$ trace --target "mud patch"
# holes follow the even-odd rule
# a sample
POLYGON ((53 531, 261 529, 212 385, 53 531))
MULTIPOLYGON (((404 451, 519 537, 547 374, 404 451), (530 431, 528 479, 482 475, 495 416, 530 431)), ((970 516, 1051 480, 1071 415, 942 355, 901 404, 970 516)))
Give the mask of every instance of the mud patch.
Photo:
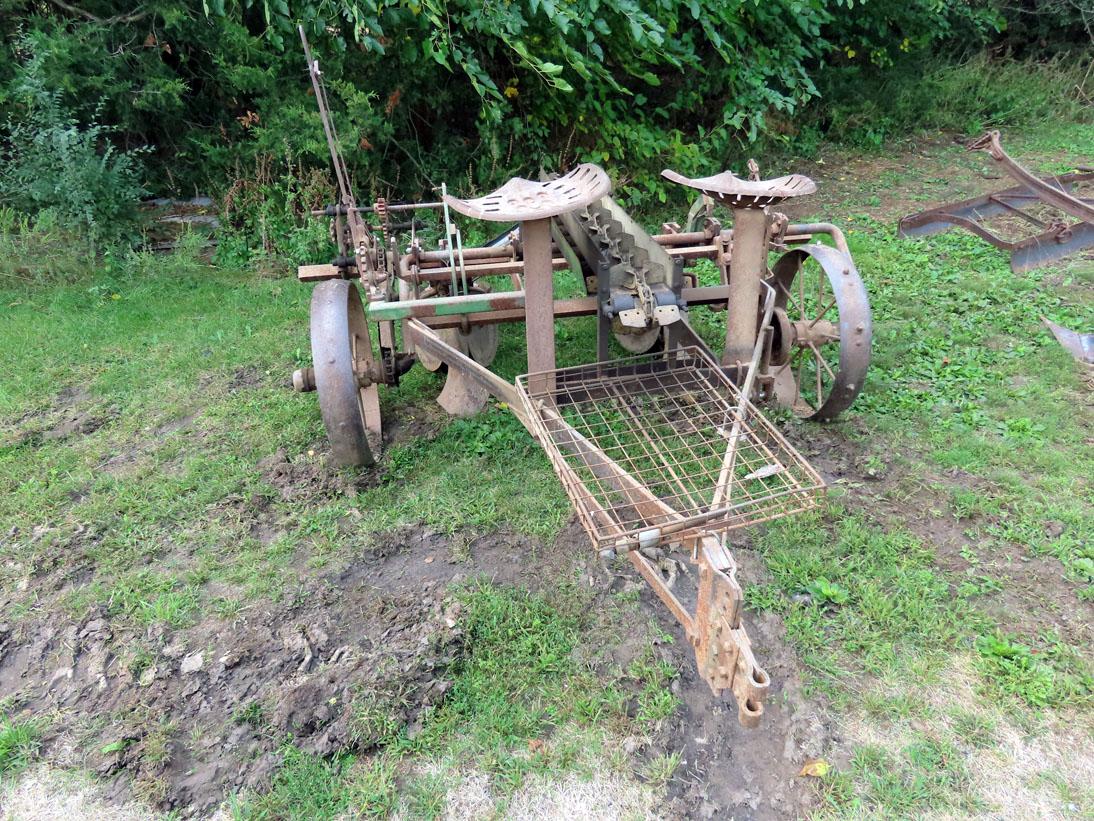
POLYGON ((257 367, 251 366, 241 367, 234 371, 228 383, 229 390, 234 391, 255 388, 264 384, 265 378, 262 372, 257 367))
POLYGON ((46 442, 55 442, 94 433, 112 420, 117 414, 116 409, 97 406, 84 386, 71 386, 60 390, 47 407, 39 411, 29 413, 17 422, 7 444, 18 447, 23 445, 36 446, 46 442))
POLYGON ((378 741, 368 722, 359 720, 358 704, 366 697, 386 729, 413 725, 420 711, 440 701, 449 686, 445 671, 462 651, 458 606, 446 596, 440 580, 407 579, 405 586, 388 577, 383 557, 361 556, 360 563, 371 563, 376 575, 339 588, 320 580, 303 588, 291 603, 250 608, 231 623, 212 620, 179 632, 156 627, 140 633, 98 611, 78 621, 47 617, 43 623, 20 622, 20 642, 9 627, 0 630, 0 695, 28 714, 58 716, 43 740, 44 753, 57 763, 90 769, 109 782, 105 792, 112 801, 136 796, 160 808, 192 812, 212 809, 232 790, 263 787, 279 762, 278 749, 286 737, 304 749, 322 755, 343 749, 368 750, 378 741))
POLYGON ((317 460, 301 454, 291 459, 282 448, 261 460, 256 465, 263 477, 278 493, 283 500, 296 502, 319 498, 331 498, 341 495, 352 495, 373 480, 369 471, 364 471, 359 475, 335 472, 317 460))
POLYGON ((524 537, 501 534, 448 538, 426 529, 408 528, 384 537, 375 548, 352 557, 341 569, 303 583, 290 602, 246 604, 232 622, 209 618, 192 627, 175 631, 161 626, 141 630, 100 608, 77 620, 44 609, 14 625, 0 624, 0 700, 7 700, 19 714, 56 717, 43 738, 43 755, 54 764, 91 770, 102 779, 105 799, 118 804, 135 798, 160 809, 188 814, 209 812, 234 791, 265 788, 280 762, 279 750, 285 740, 320 756, 343 750, 366 752, 403 727, 411 735, 418 731, 422 711, 441 702, 449 688, 448 668, 464 653, 459 607, 448 587, 465 576, 484 574, 498 582, 528 581, 543 567, 525 560, 538 548, 524 537))

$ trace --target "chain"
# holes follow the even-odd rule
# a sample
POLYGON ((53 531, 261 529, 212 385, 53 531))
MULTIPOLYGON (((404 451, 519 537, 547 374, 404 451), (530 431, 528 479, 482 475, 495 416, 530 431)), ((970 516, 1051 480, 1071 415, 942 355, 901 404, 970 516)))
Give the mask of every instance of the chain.
POLYGON ((578 212, 577 217, 589 236, 593 238, 608 256, 616 262, 624 264, 628 280, 625 287, 637 290, 646 285, 646 276, 649 272, 648 267, 638 254, 632 237, 620 230, 612 230, 612 224, 608 210, 594 203, 578 212))

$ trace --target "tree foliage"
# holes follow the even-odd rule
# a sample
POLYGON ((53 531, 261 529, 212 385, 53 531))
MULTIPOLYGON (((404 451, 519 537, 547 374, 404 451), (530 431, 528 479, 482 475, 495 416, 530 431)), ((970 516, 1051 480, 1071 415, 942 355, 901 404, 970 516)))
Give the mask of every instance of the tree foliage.
MULTIPOLYGON (((136 5, 115 0, 0 0, 0 30, 9 59, 0 61, 0 109, 11 123, 25 122, 31 111, 18 91, 30 62, 54 103, 85 127, 108 122, 119 160, 131 149, 149 146, 147 187, 158 192, 221 192, 272 156, 322 168, 327 156, 295 28, 302 24, 319 58, 334 102, 336 121, 361 196, 395 193, 415 197, 445 179, 465 190, 491 185, 505 175, 592 158, 620 170, 634 199, 656 191, 653 172, 666 163, 697 172, 721 165, 741 142, 794 133, 794 122, 830 74, 844 78, 899 71, 944 54, 956 58, 999 38, 1008 20, 995 0, 147 0, 136 5)), ((1060 12, 1056 36, 1064 44, 1089 45, 1084 21, 1060 12)))

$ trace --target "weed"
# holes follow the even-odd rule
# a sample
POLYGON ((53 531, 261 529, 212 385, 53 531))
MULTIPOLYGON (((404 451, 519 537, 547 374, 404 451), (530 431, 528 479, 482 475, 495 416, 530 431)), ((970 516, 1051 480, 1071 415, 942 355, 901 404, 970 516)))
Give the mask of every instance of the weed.
POLYGON ((980 749, 989 748, 996 742, 995 730, 996 722, 991 718, 982 714, 956 710, 952 717, 953 734, 964 743, 980 749))
POLYGON ((413 818, 429 821, 444 816, 447 803, 447 785, 443 776, 439 774, 431 774, 418 777, 411 782, 407 791, 407 802, 409 812, 413 818))
POLYGON ((263 705, 258 700, 252 700, 242 707, 236 710, 233 714, 232 719, 235 724, 248 726, 256 730, 263 728, 267 723, 267 719, 263 705))
POLYGON ((19 719, 3 716, 0 720, 0 777, 13 775, 30 763, 37 754, 41 729, 38 723, 33 720, 19 719))
POLYGON ((1029 647, 1018 643, 1005 636, 996 635, 978 637, 976 647, 979 654, 981 672, 1003 692, 1016 696, 1032 706, 1045 707, 1054 701, 1055 683, 1053 670, 1033 657, 1029 647))
POLYGON ((350 799, 343 782, 343 777, 353 765, 353 759, 347 756, 327 760, 302 751, 292 746, 282 748, 282 763, 273 778, 269 792, 261 796, 252 795, 236 802, 232 815, 241 821, 273 818, 299 820, 334 818, 346 809, 350 799))
POLYGON ((662 659, 654 659, 651 648, 647 649, 628 666, 627 675, 641 684, 642 688, 638 698, 637 720, 647 724, 657 724, 672 715, 680 704, 680 700, 671 689, 672 681, 678 676, 678 671, 669 663, 662 659))
POLYGON ((392 743, 396 738, 401 727, 396 715, 398 698, 380 693, 367 692, 356 696, 350 708, 350 741, 352 748, 363 752, 392 743))
POLYGON ((821 605, 828 603, 839 605, 845 604, 850 600, 850 595, 847 589, 833 582, 822 576, 807 585, 806 590, 811 596, 814 603, 821 605))
POLYGON ((677 752, 658 755, 648 762, 644 770, 644 775, 648 782, 656 788, 661 788, 670 780, 682 761, 682 754, 677 752))

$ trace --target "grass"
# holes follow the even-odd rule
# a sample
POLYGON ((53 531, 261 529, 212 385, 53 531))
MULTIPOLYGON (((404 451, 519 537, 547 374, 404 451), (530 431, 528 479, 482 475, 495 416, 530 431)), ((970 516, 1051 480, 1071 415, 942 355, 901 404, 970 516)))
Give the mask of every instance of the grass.
MULTIPOLYGON (((823 694, 839 722, 864 724, 848 760, 821 781, 826 812, 836 815, 914 816, 932 809, 980 812, 976 762, 1011 727, 1047 733, 1056 715, 1083 723, 1094 694, 1089 647, 1051 610, 1080 612, 1094 600, 1094 504, 1090 419, 1079 369, 1039 324, 1042 315, 1073 328, 1094 328, 1094 267, 1085 259, 1014 276, 1001 253, 958 231, 914 241, 896 239, 886 204, 901 193, 931 199, 956 175, 975 180, 981 161, 937 145, 921 167, 832 181, 823 217, 843 225, 871 294, 876 337, 869 381, 848 419, 823 429, 775 416, 810 458, 849 460, 822 511, 771 524, 749 537, 766 564, 765 581, 745 591, 749 607, 780 613, 812 690, 823 694), (960 699, 940 707, 930 694, 951 686, 956 657, 970 686, 960 699)), ((504 528, 550 541, 572 514, 545 457, 510 414, 496 406, 472 420, 445 420, 430 408, 441 378, 415 369, 397 391, 380 392, 386 419, 414 422, 423 435, 398 436, 367 483, 325 470, 322 426, 313 398, 291 395, 284 383, 291 369, 308 360, 307 290, 294 283, 208 266, 185 248, 173 257, 119 256, 88 276, 45 285, 12 282, 0 296, 0 454, 1 588, 11 604, 4 620, 35 619, 48 604, 46 585, 61 588, 57 604, 78 617, 97 606, 133 629, 184 628, 215 613, 226 620, 252 603, 293 597, 298 576, 345 563, 384 531, 417 522, 459 537, 504 528), (279 449, 332 484, 322 492, 285 493, 258 464, 279 449), (260 512, 278 522, 275 534, 252 531, 260 512)), ((269 792, 236 798, 232 811, 240 818, 317 818, 403 809, 417 818, 443 816, 448 786, 473 772, 486 778, 500 811, 535 777, 592 772, 595 761, 626 770, 609 741, 622 733, 655 733, 679 715, 672 667, 648 652, 623 669, 590 664, 580 648, 609 644, 638 610, 635 592, 619 593, 612 613, 592 613, 584 589, 567 576, 534 593, 472 580, 459 589, 467 651, 452 671, 449 694, 409 731, 396 719, 401 693, 355 693, 350 749, 326 760, 287 745, 269 792)), ((1088 125, 1063 123, 1031 129, 1017 144, 1051 166, 1094 152, 1088 125)), ((34 755, 37 728, 7 719, 0 726, 0 771, 12 772, 34 755)), ((560 364, 573 364, 592 349, 593 324, 579 320, 560 329, 560 364)), ((508 377, 520 372, 523 353, 519 328, 504 330, 496 370, 508 377)), ((1051 772, 1041 786, 1082 806, 1085 785, 1051 772)), ((680 763, 668 752, 639 774, 662 788, 680 763)), ((265 728, 270 704, 242 703, 233 721, 265 728)), ((694 324, 716 339, 725 317, 695 310, 694 324)), ((125 663, 138 679, 152 658, 137 646, 125 663)))
MULTIPOLYGON (((444 778, 455 784, 469 769, 488 777, 494 799, 502 806, 535 775, 559 775, 566 772, 590 773, 609 753, 606 742, 613 730, 631 726, 626 700, 633 695, 639 704, 633 727, 648 731, 674 711, 677 701, 658 696, 676 671, 646 656, 606 679, 582 668, 575 657, 576 642, 589 639, 592 617, 586 606, 586 595, 564 585, 548 597, 511 587, 497 587, 480 580, 469 582, 458 593, 467 652, 452 671, 452 687, 441 705, 428 710, 414 734, 391 719, 391 704, 397 697, 360 694, 352 708, 353 743, 359 752, 326 761, 289 746, 283 751, 284 761, 269 793, 245 797, 235 805, 235 816, 242 819, 272 817, 334 817, 350 806, 365 815, 385 815, 397 805, 395 780, 412 785, 401 791, 413 816, 435 817, 444 807, 444 778), (435 770, 407 779, 418 762, 436 762, 435 770)), ((680 758, 667 757, 647 776, 652 783, 664 784, 680 758)))
POLYGON ((13 777, 36 757, 39 747, 40 725, 33 720, 17 719, 2 715, 0 719, 0 778, 13 777))

